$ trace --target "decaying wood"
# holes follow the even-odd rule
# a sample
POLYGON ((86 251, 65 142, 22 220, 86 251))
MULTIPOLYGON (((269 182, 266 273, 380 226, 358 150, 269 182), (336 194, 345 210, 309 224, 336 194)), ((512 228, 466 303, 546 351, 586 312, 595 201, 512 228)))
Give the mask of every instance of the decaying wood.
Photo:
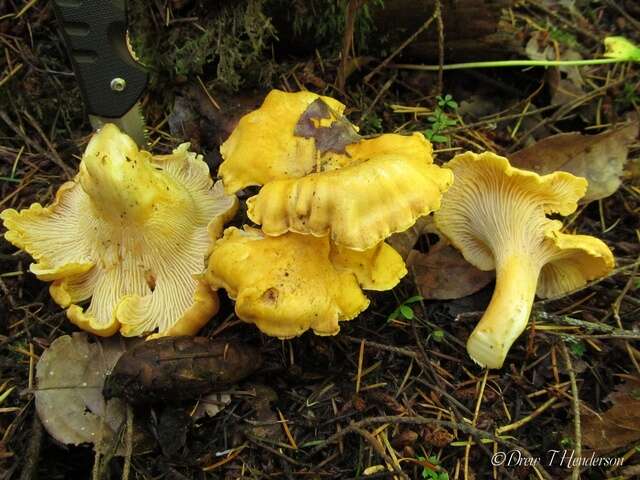
POLYGON ((181 400, 191 398, 238 382, 259 368, 261 361, 259 350, 244 344, 198 337, 168 337, 141 343, 122 355, 111 373, 107 378, 103 392, 105 398, 121 397, 134 404, 181 400))
MULTIPOLYGON (((506 15, 507 9, 514 5, 513 0, 441 0, 444 31, 445 63, 496 58, 504 58, 520 49, 521 42, 506 15)), ((376 10, 374 20, 380 35, 389 35, 390 44, 398 44, 420 28, 424 21, 433 14, 436 4, 436 0, 396 0, 386 3, 383 9, 376 10)), ((438 61, 438 42, 437 29, 432 27, 420 34, 404 51, 405 56, 427 61, 438 61)))

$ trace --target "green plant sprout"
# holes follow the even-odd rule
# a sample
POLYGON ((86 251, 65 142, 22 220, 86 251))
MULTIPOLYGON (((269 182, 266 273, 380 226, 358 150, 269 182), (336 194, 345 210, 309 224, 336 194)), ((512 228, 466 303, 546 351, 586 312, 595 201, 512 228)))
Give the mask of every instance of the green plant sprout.
POLYGON ((445 334, 446 333, 442 330, 438 329, 439 330, 434 330, 431 335, 431 337, 436 343, 440 343, 444 340, 445 334))
POLYGON ((388 320, 389 321, 395 320, 401 316, 408 320, 412 320, 415 315, 413 310, 410 305, 422 301, 424 297, 417 295, 419 296, 413 296, 407 299, 403 302, 389 315, 388 320))
POLYGON ((560 440, 560 446, 565 449, 573 448, 575 445, 575 443, 573 439, 569 437, 562 437, 560 440))
POLYGON ((451 64, 441 66, 437 65, 394 64, 394 68, 428 71, 448 70, 501 67, 543 67, 566 66, 585 66, 616 63, 627 62, 640 62, 640 48, 624 37, 616 36, 604 38, 604 43, 606 50, 604 54, 605 58, 574 60, 512 60, 472 62, 451 64))
POLYGON ((432 114, 426 119, 431 123, 431 127, 424 131, 425 138, 434 143, 446 143, 450 140, 448 136, 441 134, 448 127, 457 125, 457 120, 449 118, 445 110, 456 112, 458 105, 451 95, 448 94, 443 97, 441 96, 436 97, 437 105, 432 114))
POLYGON ((576 338, 572 336, 567 335, 564 339, 565 342, 568 346, 570 351, 578 358, 582 357, 586 351, 586 347, 583 342, 576 338))
MULTIPOLYGON (((423 479, 434 480, 449 480, 448 472, 444 471, 438 472, 433 469, 423 465, 422 475, 421 473, 423 479)), ((420 461, 425 461, 430 463, 433 465, 439 465, 439 460, 434 454, 426 458, 422 456, 417 456, 416 459, 420 461)))

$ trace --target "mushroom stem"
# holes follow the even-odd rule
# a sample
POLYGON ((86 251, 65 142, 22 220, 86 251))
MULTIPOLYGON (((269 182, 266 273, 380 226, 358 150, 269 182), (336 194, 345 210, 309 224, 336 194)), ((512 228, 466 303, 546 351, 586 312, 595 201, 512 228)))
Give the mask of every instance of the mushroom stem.
POLYGON ((477 363, 488 368, 501 368, 511 346, 523 331, 527 324, 535 295, 537 282, 540 271, 538 263, 525 253, 518 253, 507 256, 497 263, 496 274, 496 285, 491 301, 482 318, 467 341, 467 350, 472 359, 477 363))

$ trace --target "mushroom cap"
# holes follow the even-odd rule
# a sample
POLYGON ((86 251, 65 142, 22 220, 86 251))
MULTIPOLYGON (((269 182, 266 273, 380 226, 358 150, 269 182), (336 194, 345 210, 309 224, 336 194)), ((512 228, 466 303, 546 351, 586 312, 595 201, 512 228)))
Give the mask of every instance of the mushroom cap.
POLYGON ((345 154, 328 152, 320 157, 317 171, 301 177, 275 180, 266 184, 257 195, 247 200, 249 218, 260 226, 267 235, 275 236, 290 232, 320 236, 329 235, 335 244, 359 251, 370 249, 393 233, 405 230, 415 223, 418 218, 439 208, 441 197, 454 180, 451 171, 432 164, 432 146, 419 132, 409 136, 386 134, 347 145, 345 154))
POLYGON ((339 330, 339 321, 352 319, 369 306, 369 301, 362 291, 359 282, 366 288, 392 288, 406 272, 402 258, 388 245, 377 246, 370 252, 356 252, 334 251, 327 237, 312 237, 291 233, 276 237, 269 237, 259 230, 245 226, 243 230, 233 227, 227 228, 222 239, 217 241, 210 257, 206 278, 212 288, 224 288, 236 304, 235 309, 239 318, 254 324, 265 334, 281 338, 296 337, 311 328, 317 335, 335 335, 339 330))
POLYGON ((548 221, 546 213, 570 214, 576 210, 578 201, 586 192, 587 180, 565 172, 556 172, 542 176, 532 172, 511 167, 507 159, 490 152, 478 154, 467 152, 456 156, 444 166, 455 174, 455 182, 444 195, 441 207, 434 215, 436 226, 462 253, 466 260, 481 270, 492 270, 496 268, 495 257, 516 250, 538 256, 548 231, 559 229, 558 222, 548 221))
POLYGON ((314 101, 321 98, 335 113, 342 114, 345 106, 337 100, 305 91, 289 93, 273 89, 266 97, 260 108, 243 116, 229 138, 221 145, 220 150, 224 160, 219 169, 219 174, 223 181, 227 193, 233 193, 250 185, 262 185, 277 179, 303 176, 313 170, 316 162, 316 151, 314 139, 294 136, 294 131, 301 116, 314 101))
POLYGON ((542 268, 537 287, 537 295, 542 298, 548 298, 563 295, 583 286, 587 282, 603 276, 610 272, 615 267, 615 260, 613 254, 606 244, 597 238, 585 235, 566 234, 556 230, 552 230, 546 233, 547 240, 544 245, 550 251, 547 255, 549 259, 542 268))
POLYGON ((202 273, 214 239, 221 234, 224 222, 233 215, 237 207, 237 198, 225 195, 220 181, 214 186, 202 157, 188 151, 188 144, 181 145, 170 155, 154 156, 138 149, 134 142, 114 125, 106 124, 89 142, 75 179, 62 185, 53 203, 46 207, 36 204, 19 212, 10 208, 0 214, 7 229, 6 239, 32 256, 35 261, 30 270, 42 280, 53 281, 50 292, 54 300, 67 310, 68 319, 83 329, 105 337, 119 331, 126 336, 135 336, 156 331, 160 334, 195 333, 218 309, 217 295, 195 276, 202 273), (78 304, 92 298, 86 310, 78 304))

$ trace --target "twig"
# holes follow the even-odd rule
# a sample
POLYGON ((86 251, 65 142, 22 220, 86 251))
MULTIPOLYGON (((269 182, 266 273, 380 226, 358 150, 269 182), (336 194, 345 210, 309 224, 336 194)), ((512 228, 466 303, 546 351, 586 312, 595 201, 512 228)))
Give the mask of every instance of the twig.
MULTIPOLYGON (((367 345, 377 349, 405 356, 416 359, 418 359, 418 354, 411 350, 405 348, 386 345, 366 339, 367 345)), ((347 340, 352 343, 362 344, 363 339, 354 337, 347 335, 341 335, 340 339, 341 338, 347 340)))
MULTIPOLYGON (((603 95, 611 88, 624 84, 627 80, 624 78, 614 82, 608 83, 591 91, 584 95, 579 97, 565 105, 561 107, 551 115, 546 117, 522 134, 518 140, 509 148, 508 152, 513 152, 519 149, 526 140, 534 132, 543 126, 557 121, 558 119, 582 105, 601 95, 603 95)), ((606 61, 610 59, 602 59, 606 61)))
MULTIPOLYGON (((575 374, 566 344, 562 341, 561 348, 571 383, 573 412, 574 416, 574 426, 575 444, 574 453, 577 459, 580 459, 582 455, 581 434, 580 409, 577 383, 575 374)), ((580 462, 576 462, 573 472, 572 477, 573 480, 579 480, 580 476, 580 462)))
MULTIPOLYGON (((26 144, 30 146, 42 155, 47 156, 47 152, 42 146, 35 142, 24 133, 10 118, 4 110, 0 110, 0 117, 19 138, 26 144)), ((52 148, 52 156, 51 160, 70 176, 74 173, 71 170, 60 158, 57 153, 52 148)), ((39 132, 42 136, 43 134, 41 130, 39 132)))
POLYGON ((363 78, 364 82, 368 83, 374 75, 376 75, 380 70, 384 68, 400 53, 424 31, 427 29, 436 18, 438 12, 439 0, 436 5, 436 9, 432 15, 421 26, 382 62, 363 78))
POLYGON ((383 459, 386 464, 391 466, 396 474, 406 480, 410 480, 406 473, 404 473, 399 465, 385 452, 383 447, 373 435, 368 431, 363 428, 353 425, 352 431, 362 436, 374 449, 383 459))
POLYGON ((59 155, 51 142, 45 134, 36 120, 25 110, 23 113, 37 132, 45 143, 49 150, 51 160, 63 170, 70 177, 74 175, 74 171, 68 166, 66 164, 59 155))
POLYGON ((250 434, 246 434, 248 441, 261 448, 271 453, 292 464, 301 467, 310 467, 310 465, 296 460, 284 454, 276 449, 264 444, 263 442, 258 440, 258 438, 250 434))
MULTIPOLYGON (((313 455, 325 448, 330 444, 338 442, 343 436, 349 433, 355 432, 354 428, 364 428, 371 425, 383 423, 395 424, 434 425, 454 429, 458 429, 464 433, 471 434, 479 438, 484 438, 489 439, 507 447, 522 452, 524 456, 534 458, 533 454, 521 446, 485 431, 476 428, 464 423, 459 423, 438 419, 434 419, 418 416, 380 416, 378 417, 372 417, 353 423, 332 435, 310 451, 308 455, 313 455)), ((538 465, 537 467, 544 479, 551 480, 552 478, 548 472, 542 467, 538 465)))
POLYGON ((442 95, 443 91, 443 79, 444 57, 444 27, 442 17, 441 0, 435 0, 436 2, 435 14, 437 19, 438 35, 438 94, 442 95))
POLYGON ((40 454, 42 441, 43 431, 42 425, 36 413, 34 411, 30 438, 25 457, 25 463, 20 476, 20 480, 30 480, 36 477, 37 469, 40 458, 40 454))
POLYGON ((358 369, 357 374, 355 390, 357 394, 360 390, 362 371, 364 356, 365 345, 365 341, 366 340, 362 339, 360 344, 358 358, 358 369))
MULTIPOLYGON (((488 375, 489 369, 485 369, 484 375, 482 379, 475 408, 472 422, 472 426, 475 427, 484 395, 484 392, 488 375)), ((472 439, 470 435, 465 446, 464 463, 464 476, 465 480, 469 478, 469 458, 471 447, 471 441, 472 439)))
POLYGON ((579 335, 591 338, 615 338, 635 340, 640 339, 640 333, 628 330, 617 328, 610 325, 582 320, 563 315, 556 315, 540 311, 535 313, 537 318, 551 321, 556 323, 585 328, 585 329, 590 330, 604 332, 604 335, 579 335))
POLYGON ((517 421, 512 423, 496 429, 496 434, 499 435, 509 431, 515 430, 526 424, 538 416, 546 410, 559 399, 555 397, 552 397, 545 402, 539 407, 530 414, 524 417, 517 421))
MULTIPOLYGON (((613 315, 619 328, 623 329, 622 322, 620 316, 620 308, 623 300, 633 283, 639 267, 640 265, 640 256, 635 263, 635 266, 625 286, 616 299, 612 306, 613 315)), ((636 371, 640 373, 640 366, 634 356, 628 341, 625 341, 625 347, 632 363, 636 369, 636 371)))
POLYGON ((639 21, 634 18, 614 1, 612 0, 606 0, 607 4, 611 7, 618 11, 618 13, 619 13, 624 16, 626 20, 630 22, 634 27, 635 29, 640 30, 640 21, 639 21))
POLYGON ((373 100, 362 114, 358 123, 362 124, 363 122, 373 109, 382 96, 391 86, 395 80, 397 75, 393 74, 379 90, 373 100))
POLYGON ((350 0, 347 6, 347 9, 345 23, 345 30, 343 35, 342 48, 342 56, 336 82, 336 87, 340 92, 344 91, 347 74, 346 75, 347 66, 350 56, 349 51, 351 50, 353 42, 353 37, 358 10, 367 0, 350 0))
POLYGON ((122 477, 122 480, 128 480, 130 474, 132 453, 133 449, 133 411, 131 405, 127 404, 126 409, 126 432, 125 453, 122 477))

